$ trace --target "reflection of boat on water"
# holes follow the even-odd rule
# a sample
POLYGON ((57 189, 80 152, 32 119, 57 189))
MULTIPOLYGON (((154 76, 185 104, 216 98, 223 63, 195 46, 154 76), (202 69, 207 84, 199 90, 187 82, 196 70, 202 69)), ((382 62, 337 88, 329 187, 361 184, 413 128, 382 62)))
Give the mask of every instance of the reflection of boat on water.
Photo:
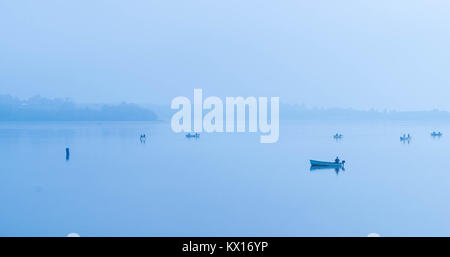
POLYGON ((321 166, 313 165, 310 167, 310 171, 312 172, 315 171, 319 171, 334 170, 336 173, 337 175, 341 170, 344 171, 345 171, 345 168, 342 166, 321 166))
POLYGON ((199 138, 200 134, 198 133, 189 133, 185 135, 187 136, 185 137, 190 138, 199 138))
POLYGON ((343 167, 345 163, 345 161, 339 162, 327 162, 312 160, 310 160, 311 166, 322 167, 330 168, 343 167))

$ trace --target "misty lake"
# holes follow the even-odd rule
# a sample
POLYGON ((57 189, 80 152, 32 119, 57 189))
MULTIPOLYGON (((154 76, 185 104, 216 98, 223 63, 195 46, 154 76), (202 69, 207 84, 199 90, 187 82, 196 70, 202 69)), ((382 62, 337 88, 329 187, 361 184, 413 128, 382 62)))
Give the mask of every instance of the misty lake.
POLYGON ((450 232, 450 171, 448 167, 450 150, 450 123, 307 121, 280 121, 280 137, 277 144, 259 144, 259 135, 254 133, 214 134, 202 133, 199 139, 188 139, 182 134, 174 134, 166 122, 118 122, 0 123, 0 236, 65 236, 70 233, 78 233, 82 236, 365 236, 371 232, 385 236, 448 236, 450 232), (345 171, 325 170, 310 170, 309 159, 332 161, 337 156, 346 161, 345 171), (410 143, 401 143, 399 137, 408 132, 413 137, 410 143), (431 138, 430 133, 437 129, 445 134, 440 138, 431 138), (337 141, 331 136, 338 132, 345 136, 337 141), (141 143, 138 136, 147 133, 147 142, 141 143), (66 161, 65 148, 70 147, 70 159, 66 161))

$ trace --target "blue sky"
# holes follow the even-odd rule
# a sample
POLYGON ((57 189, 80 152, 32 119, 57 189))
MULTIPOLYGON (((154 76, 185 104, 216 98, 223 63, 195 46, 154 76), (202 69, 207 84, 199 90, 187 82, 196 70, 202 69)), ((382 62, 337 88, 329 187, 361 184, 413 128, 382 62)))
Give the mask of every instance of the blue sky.
POLYGON ((450 2, 445 0, 349 1, 207 1, 85 1, 18 1, 0 0, 0 94, 10 94, 23 98, 39 94, 46 97, 70 97, 80 102, 95 103, 127 102, 169 104, 173 97, 180 95, 192 97, 194 88, 203 88, 204 95, 229 96, 280 96, 281 101, 287 103, 300 103, 320 107, 339 107, 416 110, 437 108, 450 111, 450 2))

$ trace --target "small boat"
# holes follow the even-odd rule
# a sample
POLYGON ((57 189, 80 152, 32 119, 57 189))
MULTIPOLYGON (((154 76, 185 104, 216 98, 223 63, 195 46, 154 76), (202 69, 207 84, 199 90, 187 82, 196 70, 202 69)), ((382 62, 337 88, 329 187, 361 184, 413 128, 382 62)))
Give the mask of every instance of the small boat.
POLYGON ((343 167, 343 166, 345 163, 345 161, 339 162, 327 162, 312 160, 310 160, 311 166, 315 166, 330 167, 343 167))
POLYGON ((332 136, 334 137, 332 138, 336 139, 340 139, 344 136, 342 134, 338 134, 338 133, 332 136))
POLYGON ((432 137, 441 137, 442 135, 442 133, 440 132, 434 132, 434 130, 431 134, 432 137))
POLYGON ((198 133, 189 133, 185 135, 187 136, 185 137, 190 138, 199 138, 200 134, 198 133))
POLYGON ((401 139, 399 140, 404 141, 410 141, 412 137, 411 136, 410 134, 406 135, 405 134, 399 138, 401 139))

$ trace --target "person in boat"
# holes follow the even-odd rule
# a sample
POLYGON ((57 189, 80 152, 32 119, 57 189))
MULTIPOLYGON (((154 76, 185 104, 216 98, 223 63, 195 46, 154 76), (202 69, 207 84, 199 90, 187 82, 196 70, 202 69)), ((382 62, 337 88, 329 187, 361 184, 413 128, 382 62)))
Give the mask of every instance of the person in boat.
POLYGON ((336 156, 335 163, 340 163, 340 159, 337 157, 336 156))

